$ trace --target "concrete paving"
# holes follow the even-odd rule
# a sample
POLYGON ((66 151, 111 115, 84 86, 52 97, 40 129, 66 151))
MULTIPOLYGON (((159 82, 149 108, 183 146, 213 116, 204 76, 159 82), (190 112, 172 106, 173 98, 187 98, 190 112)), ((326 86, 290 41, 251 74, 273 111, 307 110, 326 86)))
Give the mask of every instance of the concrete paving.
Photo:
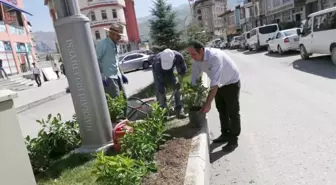
MULTIPOLYGON (((321 56, 308 60, 301 60, 299 55, 291 54, 283 56, 269 55, 264 52, 260 53, 231 51, 226 51, 239 66, 242 77, 241 105, 242 131, 239 141, 239 147, 233 152, 224 156, 219 147, 215 149, 211 155, 212 164, 211 175, 211 184, 216 185, 245 185, 249 184, 264 185, 315 185, 319 184, 328 185, 335 185, 336 177, 336 156, 336 68, 332 63, 329 57, 321 56)), ((214 104, 208 116, 212 140, 220 134, 220 129, 217 111, 214 104)))
MULTIPOLYGON (((62 114, 63 120, 67 120, 71 119, 73 114, 75 113, 71 96, 70 94, 62 97, 51 101, 47 103, 40 105, 18 114, 18 117, 23 136, 29 135, 34 137, 36 136, 40 127, 36 120, 45 119, 50 113, 55 116, 58 113, 62 114)), ((140 90, 153 82, 152 73, 149 69, 149 71, 138 71, 125 74, 129 80, 129 84, 125 85, 127 95, 131 95, 136 93, 140 90)), ((28 93, 27 92, 27 96, 30 95, 34 96, 34 93, 28 93)), ((52 88, 52 85, 49 87, 52 88)), ((20 94, 19 97, 20 99, 20 94)))

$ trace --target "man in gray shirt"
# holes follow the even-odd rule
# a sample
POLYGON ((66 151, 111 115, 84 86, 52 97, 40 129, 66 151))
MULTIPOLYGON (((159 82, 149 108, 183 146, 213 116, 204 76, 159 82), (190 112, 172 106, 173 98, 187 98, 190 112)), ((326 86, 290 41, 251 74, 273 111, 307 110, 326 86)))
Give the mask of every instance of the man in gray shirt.
POLYGON ((210 91, 206 101, 201 111, 206 113, 210 111, 213 99, 215 99, 216 107, 219 113, 221 128, 221 135, 212 142, 217 143, 224 143, 229 142, 223 148, 224 151, 229 152, 233 151, 238 145, 238 137, 241 131, 240 110, 239 100, 240 88, 240 76, 238 68, 233 61, 224 51, 213 48, 205 48, 203 44, 197 41, 194 41, 189 44, 188 51, 191 56, 194 60, 192 67, 192 77, 191 81, 193 85, 203 72, 205 72, 211 80, 210 85, 210 91))
POLYGON ((183 112, 183 106, 181 100, 180 87, 180 83, 173 73, 176 68, 177 73, 182 76, 186 74, 187 68, 183 55, 175 50, 165 49, 165 50, 156 55, 153 59, 152 67, 153 71, 153 75, 156 89, 157 97, 161 107, 165 108, 167 107, 166 92, 166 88, 171 84, 175 92, 174 96, 175 102, 175 114, 178 119, 183 119, 186 117, 183 112))

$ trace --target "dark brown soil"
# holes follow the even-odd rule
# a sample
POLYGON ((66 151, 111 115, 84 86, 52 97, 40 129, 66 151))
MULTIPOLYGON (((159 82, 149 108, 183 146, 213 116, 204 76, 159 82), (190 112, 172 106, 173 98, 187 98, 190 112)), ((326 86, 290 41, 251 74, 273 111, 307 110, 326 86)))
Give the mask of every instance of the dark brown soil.
POLYGON ((185 174, 191 145, 191 141, 194 136, 198 133, 199 129, 193 128, 187 124, 189 120, 181 120, 179 121, 175 120, 170 123, 172 127, 168 132, 173 138, 164 145, 162 145, 156 155, 156 162, 158 169, 157 173, 152 174, 147 177, 143 180, 143 185, 183 185, 184 183, 185 174))

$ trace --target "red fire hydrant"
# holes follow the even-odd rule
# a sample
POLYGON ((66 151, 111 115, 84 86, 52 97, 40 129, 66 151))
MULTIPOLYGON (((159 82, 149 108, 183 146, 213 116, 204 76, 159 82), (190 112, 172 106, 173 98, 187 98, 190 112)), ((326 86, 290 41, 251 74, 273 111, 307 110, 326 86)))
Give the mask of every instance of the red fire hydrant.
POLYGON ((122 138, 126 133, 127 132, 133 132, 133 128, 128 125, 129 124, 129 120, 126 119, 117 124, 113 130, 112 136, 113 134, 114 150, 116 152, 120 152, 121 146, 119 142, 120 138, 122 138))

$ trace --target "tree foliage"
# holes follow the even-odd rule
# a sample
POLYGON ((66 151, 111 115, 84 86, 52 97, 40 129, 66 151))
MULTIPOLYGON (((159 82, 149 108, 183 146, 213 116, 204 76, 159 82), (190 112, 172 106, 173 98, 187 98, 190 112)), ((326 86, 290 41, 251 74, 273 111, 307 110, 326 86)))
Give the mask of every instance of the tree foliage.
POLYGON ((196 24, 190 24, 187 28, 186 33, 188 41, 193 40, 197 40, 203 43, 204 44, 206 44, 211 39, 204 30, 204 29, 199 26, 196 24))
POLYGON ((167 0, 156 0, 152 3, 154 3, 154 7, 152 8, 151 13, 154 17, 154 19, 150 21, 150 35, 152 39, 154 45, 161 46, 159 47, 166 48, 174 49, 178 50, 180 46, 179 41, 179 32, 177 31, 176 16, 172 9, 172 6, 165 1, 167 0))

